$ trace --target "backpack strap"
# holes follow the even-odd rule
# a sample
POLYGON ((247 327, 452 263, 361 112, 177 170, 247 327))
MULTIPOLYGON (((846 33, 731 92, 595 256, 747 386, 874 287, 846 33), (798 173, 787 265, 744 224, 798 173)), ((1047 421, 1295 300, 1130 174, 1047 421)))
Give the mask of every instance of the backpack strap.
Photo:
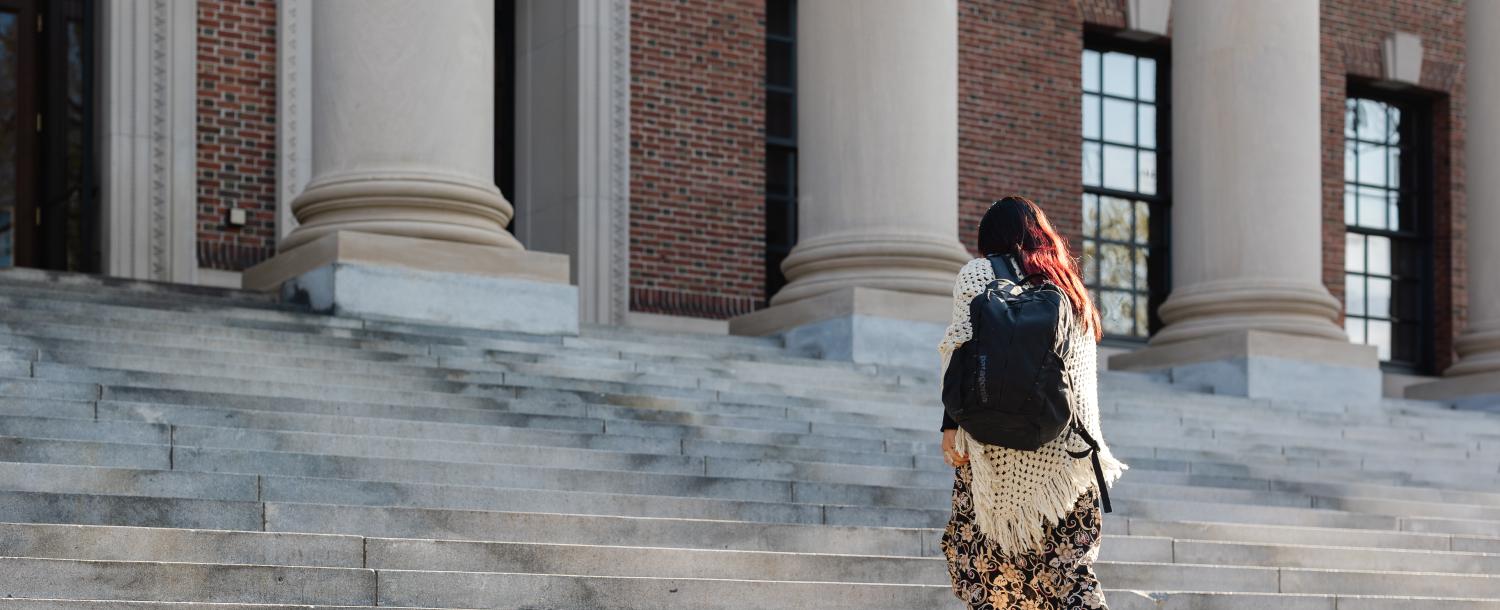
POLYGON ((994 254, 986 257, 990 264, 995 276, 996 280, 1007 280, 1018 286, 1024 286, 1030 284, 1039 283, 1046 280, 1046 276, 1040 273, 1028 275, 1023 275, 1019 262, 1011 254, 994 254))
POLYGON ((1109 497, 1107 484, 1105 480, 1099 456, 1099 444, 1083 427, 1074 423, 1071 427, 1073 432, 1079 435, 1090 448, 1079 452, 1066 451, 1070 456, 1076 459, 1091 457, 1092 465, 1096 476, 1096 480, 1100 494, 1100 503, 1104 513, 1112 513, 1112 507, 1109 497))

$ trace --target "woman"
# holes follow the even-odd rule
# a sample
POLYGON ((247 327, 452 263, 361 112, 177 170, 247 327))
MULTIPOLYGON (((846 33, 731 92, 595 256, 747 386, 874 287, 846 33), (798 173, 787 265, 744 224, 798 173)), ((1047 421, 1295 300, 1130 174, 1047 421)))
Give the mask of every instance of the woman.
MULTIPOLYGON (((946 462, 957 470, 952 496, 953 512, 941 541, 956 595, 975 610, 1061 610, 1106 608, 1102 588, 1092 570, 1102 535, 1098 485, 1091 461, 1068 456, 1087 447, 1076 434, 1066 434, 1032 452, 978 443, 944 416, 942 448, 946 462)), ((1040 274, 1063 291, 1077 330, 1066 366, 1074 381, 1070 405, 1074 417, 1100 445, 1100 459, 1106 482, 1115 481, 1126 467, 1110 454, 1099 428, 1096 365, 1100 320, 1064 239, 1059 236, 1038 206, 1023 197, 1011 196, 994 203, 979 223, 978 250, 985 255, 1007 255, 1020 265, 1024 275, 1040 274)), ((945 370, 953 351, 972 337, 968 306, 995 277, 988 259, 980 258, 965 264, 955 285, 953 319, 939 348, 945 370)))

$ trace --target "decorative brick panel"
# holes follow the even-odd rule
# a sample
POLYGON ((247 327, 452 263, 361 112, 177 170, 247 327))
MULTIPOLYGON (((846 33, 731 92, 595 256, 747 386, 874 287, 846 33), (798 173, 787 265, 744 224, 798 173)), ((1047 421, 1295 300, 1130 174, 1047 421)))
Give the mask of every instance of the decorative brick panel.
POLYGON ((764 157, 764 0, 636 0, 631 3, 631 307, 632 311, 724 319, 745 312, 765 302, 764 157))
POLYGON ((1421 36, 1424 56, 1420 93, 1429 97, 1434 177, 1431 189, 1434 223, 1434 372, 1439 372, 1454 361, 1453 338, 1462 330, 1466 316, 1465 260, 1462 247, 1465 209, 1463 151, 1464 129, 1464 11, 1462 3, 1446 0, 1325 0, 1321 3, 1323 188, 1323 278, 1329 290, 1342 301, 1344 296, 1343 126, 1345 101, 1350 78, 1377 79, 1383 75, 1382 41, 1396 29, 1421 36))
POLYGON ((198 110, 197 114, 198 178, 197 222, 199 266, 216 269, 241 270, 274 254, 275 239, 276 71, 276 4, 271 0, 198 0, 198 110), (230 208, 247 209, 247 224, 241 227, 227 225, 230 208))

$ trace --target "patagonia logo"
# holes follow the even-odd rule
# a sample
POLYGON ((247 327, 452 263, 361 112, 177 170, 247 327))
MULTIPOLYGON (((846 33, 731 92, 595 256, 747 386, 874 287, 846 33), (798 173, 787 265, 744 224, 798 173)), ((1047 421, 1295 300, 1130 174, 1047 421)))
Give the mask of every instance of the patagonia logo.
POLYGON ((977 389, 981 403, 988 403, 990 399, 988 394, 987 381, 988 374, 987 369, 988 359, 988 355, 982 354, 977 357, 978 370, 977 368, 977 389))

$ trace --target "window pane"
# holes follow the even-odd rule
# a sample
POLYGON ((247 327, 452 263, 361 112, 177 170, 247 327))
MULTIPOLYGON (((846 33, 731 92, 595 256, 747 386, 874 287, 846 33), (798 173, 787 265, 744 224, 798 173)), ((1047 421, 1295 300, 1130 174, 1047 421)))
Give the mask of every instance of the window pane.
POLYGON ((1386 185, 1393 189, 1399 188, 1401 183, 1400 177, 1401 169, 1401 149, 1398 147, 1391 147, 1387 149, 1387 168, 1389 169, 1386 181, 1386 185))
POLYGON ((1413 324, 1406 324, 1396 323, 1394 327, 1394 335, 1392 339, 1392 358, 1410 362, 1419 360, 1420 341, 1421 333, 1420 326, 1413 324))
POLYGON ((1083 97, 1082 112, 1083 137, 1087 139, 1100 139, 1100 134, 1099 116, 1100 110, 1100 100, 1098 96, 1091 94, 1085 94, 1083 97))
POLYGON ((1346 241, 1345 264, 1346 271, 1358 273, 1365 271, 1365 243, 1363 235, 1355 233, 1346 233, 1346 241))
POLYGON ((1371 100, 1358 99, 1357 138, 1377 142, 1384 142, 1387 130, 1385 104, 1371 100))
POLYGON ((1135 180, 1136 176, 1136 154, 1133 148, 1110 145, 1104 145, 1104 176, 1103 185, 1108 188, 1133 192, 1136 188, 1135 180))
POLYGON ((1400 144, 1400 132, 1401 112, 1399 108, 1387 105, 1385 109, 1388 117, 1388 130, 1386 134, 1386 140, 1391 144, 1400 144))
POLYGON ((1346 225, 1357 225, 1357 211, 1358 213, 1357 199, 1353 187, 1345 185, 1344 194, 1344 220, 1346 225))
POLYGON ((766 7, 767 24, 766 28, 768 34, 789 36, 793 35, 793 25, 794 11, 792 2, 785 0, 768 0, 766 7))
POLYGON ((1100 261, 1101 286, 1109 288, 1131 289, 1133 276, 1131 248, 1125 245, 1104 243, 1099 245, 1100 261))
POLYGON ((1357 137, 1356 124, 1357 111, 1356 113, 1357 104, 1354 98, 1346 98, 1345 127, 1344 135, 1346 139, 1351 139, 1357 137))
POLYGON ((782 146, 768 146, 766 150, 766 171, 767 183, 766 187, 767 195, 774 195, 789 197, 793 195, 793 183, 792 179, 795 166, 795 158, 790 149, 782 146))
POLYGON ((1138 135, 1140 147, 1149 148, 1156 148, 1156 110, 1155 106, 1147 104, 1142 104, 1138 106, 1138 135))
POLYGON ((1377 346, 1380 360, 1390 360, 1392 352, 1391 333, 1391 325, 1389 321, 1369 320, 1365 344, 1377 346))
POLYGON ((1107 334, 1128 335, 1132 334, 1134 318, 1133 296, 1130 292, 1110 291, 1102 291, 1100 306, 1104 329, 1107 334))
POLYGON ((1134 289, 1139 292, 1147 292, 1149 288, 1147 275, 1148 271, 1147 249, 1143 248, 1138 248, 1134 250, 1135 267, 1134 270, 1134 289))
POLYGON ((1110 94, 1128 97, 1135 97, 1135 57, 1126 54, 1115 52, 1104 53, 1103 60, 1103 92, 1110 94))
POLYGON ((1130 201, 1114 197, 1102 196, 1100 200, 1101 207, 1099 236, 1104 239, 1120 241, 1130 241, 1133 233, 1132 224, 1133 205, 1130 201))
POLYGON ((1379 275, 1391 275, 1391 240, 1387 237, 1371 235, 1367 237, 1368 259, 1368 273, 1379 275))
POLYGON ((1103 134, 1106 141, 1124 144, 1134 144, 1136 123, 1135 114, 1135 103, 1113 99, 1104 99, 1103 104, 1103 134))
POLYGON ((1138 244, 1145 245, 1149 243, 1150 227, 1150 207, 1148 203, 1143 201, 1136 201, 1135 206, 1136 223, 1135 226, 1135 239, 1138 244))
POLYGON ((1367 316, 1385 318, 1390 317, 1391 291, 1391 280, 1384 278, 1368 277, 1367 282, 1367 316))
POLYGON ((1098 280, 1096 271, 1097 263, 1097 249, 1096 242, 1091 239, 1084 239, 1081 259, 1081 264, 1083 268, 1083 280, 1086 285, 1098 285, 1098 280))
POLYGON ((1391 317, 1400 320, 1415 320, 1420 318, 1420 283, 1412 280, 1394 281, 1394 291, 1391 301, 1391 317))
POLYGON ((1385 191, 1371 188, 1357 187, 1359 198, 1358 226, 1377 229, 1387 229, 1386 217, 1388 197, 1385 191))
POLYGON ((1357 318, 1345 318, 1345 330, 1348 335, 1352 343, 1361 344, 1365 343, 1365 324, 1363 319, 1357 318))
POLYGON ((1083 194, 1082 215, 1082 219, 1083 235, 1091 237, 1097 235, 1098 229, 1097 219, 1098 205, 1098 196, 1090 193, 1083 194))
POLYGON ((1157 191, 1156 153, 1148 151, 1141 151, 1139 154, 1139 180, 1137 190, 1140 193, 1147 195, 1154 195, 1157 191))
POLYGON ((1357 158, 1355 153, 1356 143, 1351 140, 1347 140, 1345 144, 1344 155, 1344 180, 1347 182, 1354 182, 1357 178, 1357 158))
POLYGON ((1394 274, 1406 278, 1417 278, 1423 274, 1424 266, 1429 263, 1425 255, 1423 244, 1414 240, 1398 239, 1391 244, 1393 251, 1391 259, 1394 274))
POLYGON ((1138 88, 1138 96, 1141 100, 1148 101, 1154 101, 1156 98, 1155 94, 1156 82, 1156 60, 1149 58, 1140 58, 1138 63, 1140 80, 1138 88))
POLYGON ((1134 308, 1136 328, 1136 335, 1142 337, 1148 336, 1149 330, 1149 304, 1146 296, 1137 294, 1135 298, 1135 308, 1134 308))
POLYGON ((1083 88, 1085 91, 1098 92, 1100 87, 1099 76, 1100 56, 1098 52, 1090 50, 1085 50, 1083 57, 1082 67, 1083 73, 1083 88))
POLYGON ((766 61, 766 76, 768 85, 787 86, 794 86, 793 79, 793 67, 794 63, 791 44, 783 40, 768 40, 766 50, 767 54, 766 61))
POLYGON ((1358 163, 1357 180, 1362 184, 1378 186, 1386 186, 1386 166, 1387 156, 1384 147, 1363 143, 1359 143, 1356 151, 1358 163))
POLYGON ((1356 274, 1345 274, 1345 312, 1350 315, 1365 315, 1365 302, 1364 276, 1356 274))
POLYGON ((794 109, 794 103, 791 95, 779 92, 767 92, 766 132, 768 137, 787 138, 793 137, 793 125, 792 120, 794 109))
POLYGON ((1388 227, 1395 230, 1401 220, 1402 212, 1400 204, 1400 195, 1398 191, 1390 191, 1386 194, 1387 210, 1387 217, 1388 227))
POLYGON ((1082 164, 1083 168, 1083 182, 1085 186, 1093 186, 1098 187, 1101 183, 1101 152, 1099 144, 1085 142, 1082 147, 1083 157, 1082 164))

